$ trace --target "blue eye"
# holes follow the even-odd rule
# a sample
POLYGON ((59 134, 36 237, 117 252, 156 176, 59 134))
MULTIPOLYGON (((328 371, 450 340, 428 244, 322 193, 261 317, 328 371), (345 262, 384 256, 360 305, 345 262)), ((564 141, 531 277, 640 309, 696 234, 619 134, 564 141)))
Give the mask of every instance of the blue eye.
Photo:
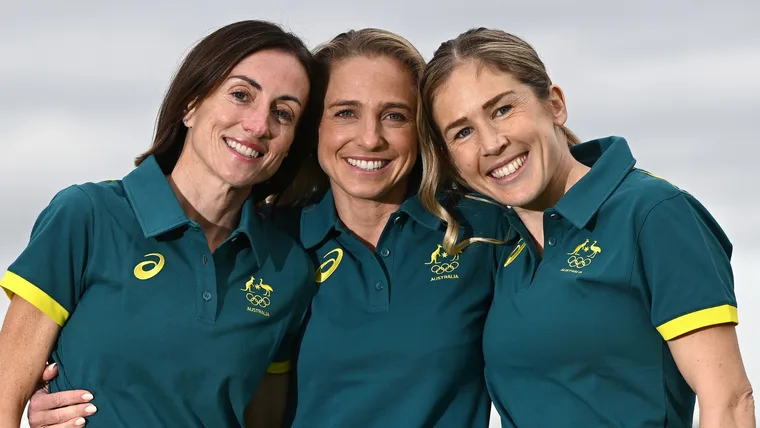
POLYGON ((406 116, 400 113, 391 113, 387 116, 390 120, 395 121, 403 121, 407 120, 406 116))
POLYGON ((472 128, 464 128, 458 132, 455 136, 455 139, 462 138, 469 136, 473 131, 472 128))
POLYGON ((335 115, 335 117, 344 118, 349 118, 354 117, 354 112, 351 110, 345 109, 347 110, 342 110, 338 111, 335 115))
POLYGON ((508 106, 503 106, 496 110, 496 112, 494 116, 502 116, 508 113, 512 108, 511 106, 507 105, 508 106))

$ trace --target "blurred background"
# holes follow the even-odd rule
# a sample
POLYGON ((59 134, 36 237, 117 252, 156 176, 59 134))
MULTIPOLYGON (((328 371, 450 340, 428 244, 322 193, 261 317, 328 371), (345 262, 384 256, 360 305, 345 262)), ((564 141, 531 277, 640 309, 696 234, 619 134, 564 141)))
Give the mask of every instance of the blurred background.
MULTIPOLYGON (((265 19, 280 23, 303 38, 311 48, 345 30, 370 26, 388 29, 409 38, 428 59, 440 43, 474 26, 498 27, 521 36, 534 45, 546 63, 552 80, 564 89, 569 109, 569 127, 584 140, 610 135, 626 136, 640 166, 689 191, 706 205, 734 243, 733 265, 740 311, 739 341, 750 378, 756 389, 760 384, 760 312, 752 310, 760 305, 760 247, 754 244, 760 237, 758 177, 755 121, 760 113, 760 29, 760 3, 754 0, 713 2, 693 0, 610 2, 600 0, 466 1, 396 0, 360 3, 330 0, 265 2, 226 0, 211 2, 193 0, 112 2, 42 0, 26 2, 3 2, 0 14, 0 143, 4 149, 0 169, 0 200, 6 201, 0 213, 0 267, 3 271, 26 244, 34 219, 58 189, 76 183, 121 178, 131 170, 133 158, 151 144, 155 116, 168 82, 180 61, 194 43, 218 27, 243 19, 265 19)), ((4 317, 8 302, 0 298, 0 317, 4 317)), ((492 427, 500 426, 494 411, 492 427)))

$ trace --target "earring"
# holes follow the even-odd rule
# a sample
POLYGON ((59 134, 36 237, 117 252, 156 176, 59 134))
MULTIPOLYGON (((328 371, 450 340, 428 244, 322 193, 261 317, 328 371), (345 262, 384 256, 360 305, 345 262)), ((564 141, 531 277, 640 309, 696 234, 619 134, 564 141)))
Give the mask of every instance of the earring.
POLYGON ((187 123, 187 119, 183 119, 182 121, 185 127, 189 128, 188 124, 187 123))

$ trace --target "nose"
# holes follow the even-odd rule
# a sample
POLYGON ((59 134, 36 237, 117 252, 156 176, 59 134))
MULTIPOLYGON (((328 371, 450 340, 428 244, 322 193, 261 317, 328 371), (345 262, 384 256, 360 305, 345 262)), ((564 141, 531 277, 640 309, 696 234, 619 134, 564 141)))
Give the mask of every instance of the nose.
POLYGON ((244 130, 255 138, 266 139, 270 138, 271 126, 271 113, 268 105, 262 103, 247 110, 242 122, 242 126, 244 130))
POLYGON ((380 121, 375 118, 365 118, 362 132, 359 139, 359 144, 369 150, 375 150, 383 145, 383 139, 381 133, 381 128, 380 121))
POLYGON ((492 127, 487 127, 482 139, 481 142, 484 154, 489 155, 501 155, 503 152, 509 144, 508 138, 500 133, 498 130, 492 127))

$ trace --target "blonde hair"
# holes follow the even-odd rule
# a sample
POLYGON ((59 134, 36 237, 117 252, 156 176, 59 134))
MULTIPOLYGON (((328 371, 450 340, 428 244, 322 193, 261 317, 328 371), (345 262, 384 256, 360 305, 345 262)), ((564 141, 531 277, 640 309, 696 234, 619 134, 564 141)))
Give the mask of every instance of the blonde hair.
MULTIPOLYGON (((316 47, 313 56, 322 67, 329 85, 330 71, 342 61, 361 56, 370 58, 387 57, 399 62, 410 72, 412 79, 412 90, 417 100, 417 110, 419 111, 419 97, 418 86, 425 64, 424 57, 408 40, 390 31, 374 28, 345 31, 331 40, 316 47)), ((329 179, 319 165, 316 152, 318 147, 315 141, 304 165, 293 178, 290 186, 278 200, 278 204, 289 206, 303 206, 318 201, 329 188, 329 179)), ((410 185, 417 187, 422 174, 419 162, 411 172, 410 185)), ((319 104, 323 104, 324 95, 322 92, 319 104)))
MULTIPOLYGON (((458 234, 458 226, 435 196, 441 188, 470 190, 458 172, 451 158, 449 150, 432 116, 432 105, 438 89, 447 81, 458 65, 475 62, 511 75, 520 82, 530 87, 539 100, 546 101, 552 84, 544 64, 532 46, 517 36, 496 29, 477 28, 468 31, 451 40, 442 43, 426 66, 420 82, 420 106, 418 116, 418 129, 421 136, 420 143, 423 157, 427 162, 420 188, 420 198, 425 208, 448 223, 443 247, 456 249, 455 241, 458 234), (434 165, 435 169, 428 168, 427 164, 434 165)), ((565 126, 559 127, 569 146, 579 144, 580 140, 565 126)))

